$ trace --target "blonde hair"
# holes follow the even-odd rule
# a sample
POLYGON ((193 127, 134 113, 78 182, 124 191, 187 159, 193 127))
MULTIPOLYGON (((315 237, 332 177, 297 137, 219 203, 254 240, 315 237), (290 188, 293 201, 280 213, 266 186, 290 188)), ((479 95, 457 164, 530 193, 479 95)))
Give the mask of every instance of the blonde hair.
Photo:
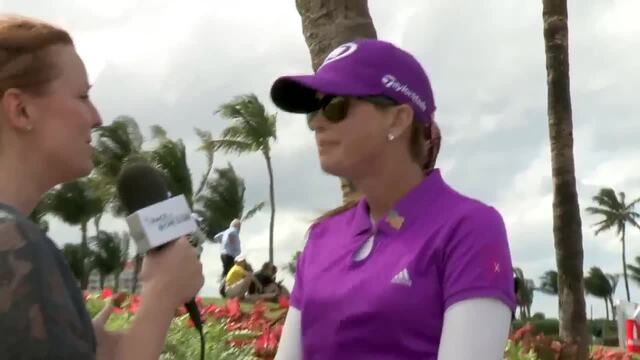
POLYGON ((42 92, 48 84, 59 76, 59 70, 55 65, 50 52, 50 47, 54 45, 73 45, 73 40, 67 32, 50 24, 34 19, 16 16, 1 16, 0 21, 0 98, 8 89, 17 88, 34 93, 42 92))

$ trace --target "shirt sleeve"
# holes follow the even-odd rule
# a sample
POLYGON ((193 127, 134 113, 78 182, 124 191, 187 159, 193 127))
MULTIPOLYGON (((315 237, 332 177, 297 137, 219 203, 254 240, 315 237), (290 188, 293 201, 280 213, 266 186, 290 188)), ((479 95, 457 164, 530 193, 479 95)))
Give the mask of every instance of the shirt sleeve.
POLYGON ((505 225, 501 216, 493 207, 481 206, 474 209, 464 216, 457 223, 448 242, 444 246, 444 271, 443 288, 445 309, 460 301, 475 298, 493 298, 503 302, 509 308, 513 311, 516 305, 510 253, 505 225))
POLYGON ((42 291, 37 274, 34 244, 23 237, 14 221, 0 222, 0 334, 2 334, 0 341, 0 353, 8 358, 23 359, 37 359, 46 358, 51 349, 50 336, 45 323, 42 291))

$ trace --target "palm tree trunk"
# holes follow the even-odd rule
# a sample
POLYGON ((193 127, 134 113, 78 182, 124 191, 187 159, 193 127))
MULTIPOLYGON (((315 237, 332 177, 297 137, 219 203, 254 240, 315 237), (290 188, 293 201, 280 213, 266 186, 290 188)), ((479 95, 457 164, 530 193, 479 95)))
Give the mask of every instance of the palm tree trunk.
POLYGON ((625 226, 623 225, 621 234, 622 250, 623 275, 625 284, 625 286, 627 301, 630 301, 630 293, 629 289, 627 272, 626 255, 626 247, 625 230, 625 226))
POLYGON ((566 0, 543 0, 543 15, 548 95, 548 121, 551 152, 553 187, 553 226, 559 282, 559 301, 560 335, 565 341, 578 345, 578 359, 587 359, 589 338, 587 330, 584 290, 583 269, 583 253, 580 212, 576 187, 573 147, 572 115, 570 89, 568 40, 568 17, 566 0))
POLYGON ((609 296, 608 299, 610 306, 611 310, 612 320, 615 321, 616 319, 616 312, 613 301, 613 297, 611 296, 609 296))
POLYGON ((100 214, 95 217, 94 218, 94 224, 96 232, 96 235, 98 235, 100 231, 100 223, 102 215, 103 214, 100 214))
POLYGON ((114 293, 119 291, 120 272, 118 272, 114 274, 114 290, 113 288, 114 293))
POLYGON ((141 268, 143 259, 141 255, 136 255, 134 259, 135 259, 134 273, 132 283, 131 293, 134 294, 136 291, 138 283, 138 278, 141 268))
POLYGON ((269 240, 269 260, 272 264, 274 261, 274 251, 273 246, 274 231, 275 211, 274 188, 273 171, 270 157, 269 150, 264 151, 264 155, 267 166, 269 178, 269 187, 270 205, 271 213, 270 217, 269 240))
POLYGON ((609 318, 609 310, 608 301, 606 297, 604 298, 606 313, 606 319, 608 322, 609 318))
POLYGON ((87 231, 87 222, 85 221, 81 223, 81 256, 82 262, 81 287, 82 290, 86 290, 88 286, 89 275, 88 266, 87 261, 88 263, 88 254, 87 231))
MULTIPOLYGON (((330 51, 342 44, 360 38, 378 38, 368 7, 368 0, 296 0, 296 7, 301 17, 303 34, 311 56, 312 68, 316 72, 330 51)), ((340 179, 343 202, 358 199, 360 195, 351 181, 343 178, 340 179)))

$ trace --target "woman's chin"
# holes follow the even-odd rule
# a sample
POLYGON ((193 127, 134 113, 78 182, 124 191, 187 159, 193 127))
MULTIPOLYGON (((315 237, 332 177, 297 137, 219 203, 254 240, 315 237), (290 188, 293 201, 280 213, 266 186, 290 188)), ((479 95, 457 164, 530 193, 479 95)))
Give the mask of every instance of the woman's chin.
POLYGON ((348 169, 345 169, 343 165, 340 161, 331 161, 325 160, 324 162, 321 158, 320 164, 322 171, 330 175, 341 177, 345 177, 348 173, 348 169))

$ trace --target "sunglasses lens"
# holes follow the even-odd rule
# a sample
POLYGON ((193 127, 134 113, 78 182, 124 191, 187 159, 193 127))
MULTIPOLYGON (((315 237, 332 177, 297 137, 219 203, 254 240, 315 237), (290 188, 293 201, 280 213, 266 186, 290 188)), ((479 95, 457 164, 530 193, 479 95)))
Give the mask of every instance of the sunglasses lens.
POLYGON ((334 97, 330 102, 323 107, 323 113, 326 118, 330 121, 336 123, 343 120, 346 116, 348 111, 348 100, 343 97, 334 97))

